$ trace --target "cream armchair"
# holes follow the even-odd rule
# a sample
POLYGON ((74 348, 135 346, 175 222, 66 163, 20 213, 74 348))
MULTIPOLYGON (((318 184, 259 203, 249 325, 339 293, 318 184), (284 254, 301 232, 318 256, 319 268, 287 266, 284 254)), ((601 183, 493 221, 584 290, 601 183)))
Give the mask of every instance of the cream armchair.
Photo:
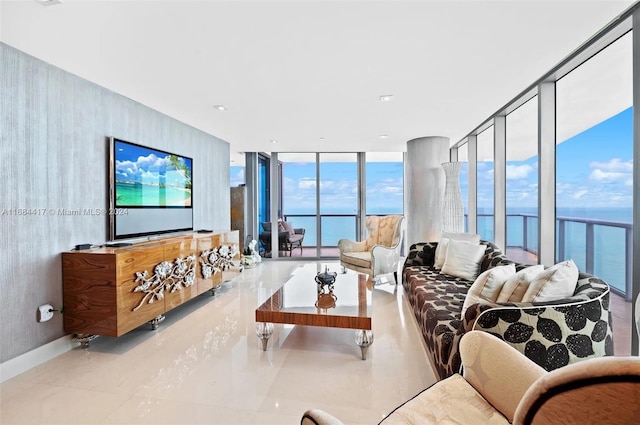
POLYGON ((380 275, 394 272, 394 277, 397 284, 397 272, 401 248, 403 216, 399 215, 389 215, 387 216, 371 216, 367 218, 366 225, 369 235, 365 241, 358 242, 345 239, 339 240, 338 245, 341 265, 347 268, 370 275, 375 279, 380 275))
MULTIPOLYGON (((436 424, 489 424, 493 425, 510 424, 545 425, 552 424, 574 425, 595 424, 636 424, 640 415, 640 359, 636 357, 605 357, 592 359, 562 367, 548 373, 515 349, 491 334, 480 331, 473 331, 465 334, 460 343, 463 369, 462 375, 456 374, 436 383, 398 407, 381 421, 380 425, 436 424)), ((320 410, 309 410, 302 416, 301 425, 343 425, 341 421, 330 414, 320 410)))

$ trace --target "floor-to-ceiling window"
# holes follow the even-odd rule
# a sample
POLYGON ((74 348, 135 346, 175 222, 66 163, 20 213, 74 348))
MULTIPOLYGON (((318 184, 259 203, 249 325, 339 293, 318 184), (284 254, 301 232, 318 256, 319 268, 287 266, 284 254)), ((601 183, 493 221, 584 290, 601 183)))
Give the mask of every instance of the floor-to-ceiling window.
MULTIPOLYGON (((579 269, 596 275, 609 283, 614 291, 630 299, 630 267, 631 255, 629 244, 632 236, 633 164, 632 53, 632 40, 630 32, 556 82, 557 147, 556 152, 556 180, 557 260, 573 259, 579 269)), ((628 335, 631 309, 629 303, 615 303, 620 298, 612 298, 614 334, 624 332, 628 335), (617 322, 627 323, 625 327, 616 327, 617 322)), ((615 339, 615 353, 629 352, 628 339, 615 339)))
POLYGON ((357 240, 356 228, 358 209, 358 194, 357 153, 320 153, 319 158, 319 168, 320 220, 319 245, 321 249, 321 256, 337 256, 337 242, 343 238, 357 240))
POLYGON ((403 170, 403 152, 373 152, 366 154, 366 215, 403 214, 403 183, 404 179, 403 170))
POLYGON ((495 191, 494 186, 494 127, 492 126, 477 135, 477 232, 483 240, 494 241, 494 195, 495 191))
POLYGON ((538 176, 537 95, 506 116, 506 246, 506 252, 509 257, 517 261, 527 264, 538 264, 538 176))
MULTIPOLYGON (((364 214, 370 215, 403 214, 403 152, 387 152, 385 153, 367 153, 361 157, 364 161, 364 175, 360 177, 365 179, 366 185, 363 193, 359 193, 358 153, 278 153, 278 162, 281 169, 279 183, 268 181, 269 157, 264 155, 259 158, 259 196, 263 198, 268 196, 271 184, 281 184, 281 218, 292 223, 294 228, 305 228, 305 233, 301 257, 338 257, 337 243, 341 238, 360 240, 358 226, 360 214, 359 207, 362 197, 366 200, 364 214)), ((260 201, 260 214, 269 215, 264 210, 270 203, 260 201)), ((296 249, 293 254, 300 255, 296 249)))
POLYGON ((282 197, 283 219, 291 222, 294 228, 305 228, 305 235, 303 241, 304 251, 310 256, 316 256, 315 248, 317 244, 317 204, 316 191, 317 187, 316 180, 316 153, 279 153, 278 158, 282 165, 282 197))

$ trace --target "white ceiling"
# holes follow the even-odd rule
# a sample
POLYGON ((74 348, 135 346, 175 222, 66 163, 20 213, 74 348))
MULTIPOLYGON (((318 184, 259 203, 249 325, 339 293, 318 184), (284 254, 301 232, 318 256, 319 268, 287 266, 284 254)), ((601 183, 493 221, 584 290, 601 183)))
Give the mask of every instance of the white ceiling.
POLYGON ((453 145, 633 3, 629 1, 524 1, 264 1, 87 1, 61 0, 62 4, 46 7, 33 0, 0 1, 0 38, 3 42, 178 119, 230 143, 232 151, 404 151, 409 139, 434 135, 450 137, 453 145), (392 102, 379 102, 379 95, 394 94, 392 102), (212 108, 220 103, 229 109, 223 112, 212 108))

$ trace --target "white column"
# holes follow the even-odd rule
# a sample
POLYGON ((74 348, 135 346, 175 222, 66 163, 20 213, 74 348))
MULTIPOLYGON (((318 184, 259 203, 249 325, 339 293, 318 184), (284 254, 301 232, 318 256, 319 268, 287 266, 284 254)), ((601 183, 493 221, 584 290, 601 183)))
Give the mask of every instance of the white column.
POLYGON ((539 164, 538 168, 539 206, 539 246, 538 263, 548 266, 554 265, 556 259, 556 175, 556 133, 555 82, 543 82, 538 87, 538 154, 539 164))
POLYGON ((441 232, 441 206, 445 182, 445 176, 441 164, 449 161, 450 142, 448 137, 433 136, 414 139, 407 142, 407 151, 405 167, 405 194, 407 207, 405 213, 407 221, 407 243, 410 247, 412 243, 434 241, 439 240, 441 232))
POLYGON ((505 252, 507 246, 506 241, 506 116, 496 116, 494 119, 494 243, 505 252))

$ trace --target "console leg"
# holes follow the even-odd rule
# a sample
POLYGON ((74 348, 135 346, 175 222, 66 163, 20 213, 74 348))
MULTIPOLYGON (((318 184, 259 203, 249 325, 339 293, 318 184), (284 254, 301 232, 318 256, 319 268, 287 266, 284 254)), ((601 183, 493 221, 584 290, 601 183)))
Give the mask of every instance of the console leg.
POLYGON ((274 327, 272 323, 266 322, 261 322, 256 324, 256 333, 259 339, 261 340, 262 344, 263 351, 267 350, 268 339, 270 338, 273 333, 274 327))
POLYGON ((165 320, 165 316, 164 315, 160 315, 148 322, 151 326, 152 331, 153 330, 156 330, 161 322, 165 320))
POLYGON ((73 342, 79 342, 81 347, 81 348, 86 349, 89 347, 90 343, 93 339, 97 338, 97 335, 87 334, 74 334, 72 338, 73 342))
POLYGON ((357 330, 355 338, 356 343, 361 349, 362 360, 366 360, 369 346, 373 343, 373 332, 370 330, 357 330))

